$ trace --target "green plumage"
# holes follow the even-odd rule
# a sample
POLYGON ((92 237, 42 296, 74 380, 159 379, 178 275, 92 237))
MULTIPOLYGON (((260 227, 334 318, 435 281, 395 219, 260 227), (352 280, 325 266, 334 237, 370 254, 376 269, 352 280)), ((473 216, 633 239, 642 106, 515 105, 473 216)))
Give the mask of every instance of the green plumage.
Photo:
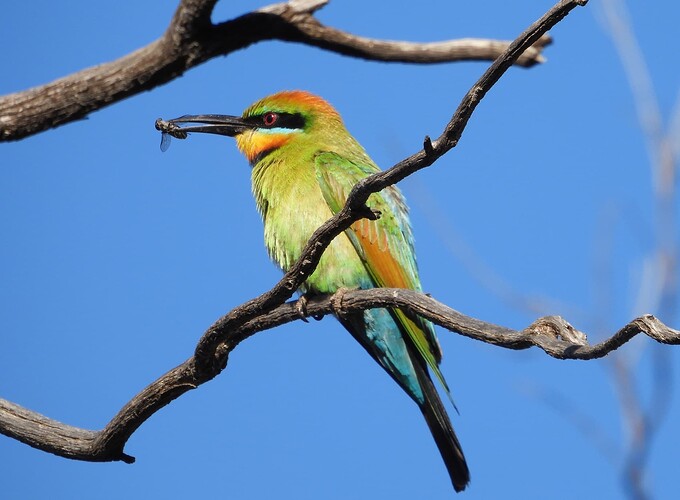
MULTIPOLYGON (((340 117, 327 103, 307 94, 282 93, 254 104, 243 115, 245 119, 263 116, 269 113, 301 114, 303 127, 289 130, 274 128, 243 134, 237 138, 240 147, 252 160, 252 187, 258 209, 263 218, 265 245, 272 259, 285 271, 295 263, 312 233, 343 207, 348 194, 357 181, 379 170, 361 146, 347 131, 340 117), (248 152, 259 141, 261 150, 248 152), (277 144, 271 150, 266 144, 277 144)), ((420 406, 448 467, 455 489, 462 490, 469 480, 469 473, 457 438, 427 372, 427 366, 434 372, 448 393, 448 387, 438 367, 441 352, 431 324, 402 312, 376 309, 354 317, 341 319, 343 324, 371 355, 420 406)), ((334 292, 340 288, 402 287, 420 290, 413 240, 405 202, 398 188, 393 186, 369 197, 367 205, 382 214, 377 221, 360 220, 333 241, 324 253, 316 270, 304 283, 302 291, 310 294, 334 292)))
MULTIPOLYGON (((351 189, 360 179, 379 171, 362 147, 347 131, 338 113, 323 99, 305 92, 295 91, 275 94, 259 101, 246 110, 241 118, 221 115, 184 116, 179 121, 201 123, 205 125, 184 128, 185 131, 210 132, 235 136, 240 150, 246 155, 252 166, 252 190, 264 224, 264 240, 269 255, 284 270, 288 270, 298 259, 312 233, 342 208, 351 189)), ((419 406, 441 453, 456 491, 464 489, 469 481, 469 473, 460 445, 428 372, 428 368, 436 375, 448 394, 448 388, 439 368, 441 352, 431 323, 401 310, 374 309, 338 318, 353 336, 419 406)), ((369 196, 367 206, 382 213, 377 221, 360 220, 333 240, 322 256, 317 268, 300 288, 306 294, 329 294, 341 289, 385 287, 421 290, 407 208, 399 188, 392 186, 369 196)))

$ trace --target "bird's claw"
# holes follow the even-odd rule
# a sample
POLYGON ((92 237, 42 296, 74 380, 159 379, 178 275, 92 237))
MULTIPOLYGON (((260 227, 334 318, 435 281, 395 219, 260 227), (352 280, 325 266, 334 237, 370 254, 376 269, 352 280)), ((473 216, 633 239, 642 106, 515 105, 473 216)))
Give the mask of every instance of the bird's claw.
POLYGON ((331 306, 335 315, 340 318, 345 316, 345 312, 343 308, 342 301, 345 294, 349 289, 345 287, 341 287, 332 295, 331 300, 331 306))
POLYGON ((295 309, 298 315, 301 320, 308 323, 309 321, 307 318, 308 314, 307 309, 308 298, 304 295, 302 295, 295 304, 295 309))

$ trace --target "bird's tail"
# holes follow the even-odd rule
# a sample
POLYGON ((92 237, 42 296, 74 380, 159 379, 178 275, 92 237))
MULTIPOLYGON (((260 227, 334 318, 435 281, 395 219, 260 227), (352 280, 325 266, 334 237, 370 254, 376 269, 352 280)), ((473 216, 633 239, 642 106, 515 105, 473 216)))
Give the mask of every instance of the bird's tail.
POLYGON ((470 481, 470 474, 460 443, 453 429, 446 411, 431 379, 427 373, 422 367, 418 366, 416 370, 425 398, 424 403, 419 406, 442 456, 450 476, 455 492, 463 491, 470 481))
MULTIPOLYGON (((365 317, 363 313, 358 315, 348 315, 338 318, 343 325, 366 350, 387 372, 418 405, 428 425, 449 473, 454 489, 459 492, 465 489, 470 480, 469 470, 457 437, 453 429, 446 411, 435 387, 428 373, 426 364, 404 333, 404 348, 408 351, 408 356, 412 361, 412 367, 424 399, 422 403, 412 388, 402 376, 398 376, 396 371, 384 360, 390 353, 381 348, 379 343, 372 342, 367 335, 365 317)), ((398 325, 393 323, 394 328, 398 325)))

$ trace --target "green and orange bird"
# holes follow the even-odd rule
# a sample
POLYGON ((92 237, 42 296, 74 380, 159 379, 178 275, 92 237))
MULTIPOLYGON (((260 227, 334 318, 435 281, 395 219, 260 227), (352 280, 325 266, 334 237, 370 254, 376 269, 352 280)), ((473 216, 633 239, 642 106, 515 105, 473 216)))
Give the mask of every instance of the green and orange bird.
MULTIPOLYGON (((221 115, 202 115, 186 116, 169 121, 174 124, 195 124, 181 127, 182 132, 205 132, 235 137, 239 149, 247 158, 252 168, 252 190, 264 224, 265 245, 271 258, 285 271, 296 262, 312 233, 343 206, 350 191, 357 181, 380 170, 347 130, 338 112, 322 98, 303 91, 283 91, 262 99, 250 106, 241 117, 221 115)), ((443 458, 456 491, 464 490, 469 481, 469 472, 461 447, 428 372, 428 367, 449 391, 438 366, 442 357, 432 323, 397 310, 373 309, 347 317, 337 319, 417 404, 424 416, 443 458)), ((421 290, 415 256, 413 238, 404 197, 396 186, 392 186, 370 196, 367 204, 382 215, 376 220, 361 219, 333 241, 323 255, 316 270, 303 284, 300 291, 306 295, 331 294, 340 289, 387 287, 421 290)))

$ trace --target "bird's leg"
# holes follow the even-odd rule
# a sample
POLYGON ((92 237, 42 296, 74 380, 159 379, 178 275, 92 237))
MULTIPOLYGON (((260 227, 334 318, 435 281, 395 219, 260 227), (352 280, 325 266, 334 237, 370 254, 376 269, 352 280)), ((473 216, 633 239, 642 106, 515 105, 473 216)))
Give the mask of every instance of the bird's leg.
POLYGON ((308 299, 306 294, 302 294, 295 304, 295 309, 300 319, 305 322, 309 322, 307 318, 308 314, 307 311, 307 307, 308 299))
MULTIPOLYGON (((304 322, 309 322, 307 318, 309 314, 307 310, 307 306, 309 298, 309 295, 305 293, 306 294, 302 294, 295 304, 295 308, 298 315, 304 322)), ((324 314, 311 315, 311 317, 317 321, 319 321, 323 318, 324 314)))
POLYGON ((335 315, 339 318, 344 318, 346 315, 343 309, 342 301, 345 294, 349 289, 345 287, 340 287, 331 297, 331 306, 335 315))

